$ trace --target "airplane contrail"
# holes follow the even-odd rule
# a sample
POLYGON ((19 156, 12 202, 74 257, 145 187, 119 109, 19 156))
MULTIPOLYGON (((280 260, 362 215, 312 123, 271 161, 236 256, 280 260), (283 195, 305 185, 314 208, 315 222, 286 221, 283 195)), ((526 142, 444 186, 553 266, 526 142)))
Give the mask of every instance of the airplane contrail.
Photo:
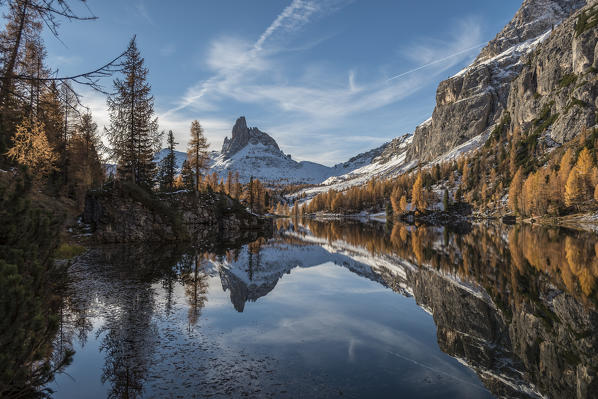
POLYGON ((421 66, 405 72, 394 76, 388 79, 387 78, 387 82, 401 77, 406 75, 417 71, 427 67, 447 60, 458 55, 465 53, 478 48, 488 43, 489 42, 484 42, 458 52, 450 55, 446 57, 442 58, 421 66))

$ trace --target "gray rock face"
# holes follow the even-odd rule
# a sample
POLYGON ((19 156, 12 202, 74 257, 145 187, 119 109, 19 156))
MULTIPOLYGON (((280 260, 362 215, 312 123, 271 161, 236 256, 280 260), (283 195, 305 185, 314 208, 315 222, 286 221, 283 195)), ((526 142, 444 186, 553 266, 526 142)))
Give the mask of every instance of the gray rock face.
POLYGON ((227 158, 235 154, 249 144, 261 144, 267 147, 271 147, 274 151, 282 153, 274 139, 266 133, 261 131, 256 127, 248 128, 246 122, 245 117, 241 116, 237 120, 232 130, 232 135, 230 139, 226 137, 223 144, 221 152, 227 158))
MULTIPOLYGON (((242 313, 247 302, 254 302, 271 292, 275 287, 282 274, 262 284, 247 283, 241 279, 229 270, 225 268, 221 268, 219 271, 223 291, 230 291, 230 299, 236 311, 242 313)), ((252 268, 251 264, 247 267, 252 268)), ((289 270, 291 267, 289 264, 289 270)))
POLYGON ((585 0, 525 0, 522 6, 513 19, 482 51, 473 64, 460 73, 439 84, 436 97, 437 104, 433 112, 431 123, 420 126, 415 130, 413 143, 408 152, 407 160, 418 159, 422 161, 429 161, 480 134, 497 122, 506 106, 511 83, 519 74, 524 66, 520 61, 521 57, 529 53, 549 32, 552 27, 560 23, 573 12, 585 4, 585 0))
POLYGON ((586 0, 525 0, 522 5, 513 18, 493 40, 484 48, 474 62, 478 63, 498 55, 508 49, 520 43, 537 37, 557 25, 578 9, 582 7, 586 4, 586 0))
POLYGON ((385 163, 393 157, 401 154, 406 151, 407 146, 406 144, 412 136, 409 134, 404 135, 396 138, 384 145, 383 149, 378 156, 373 159, 376 163, 377 162, 385 163))
POLYGON ((215 239, 225 242, 238 241, 246 231, 256 231, 270 234, 272 227, 270 221, 248 213, 227 196, 217 193, 202 193, 197 196, 184 192, 166 195, 162 198, 140 199, 126 190, 116 187, 110 192, 98 192, 87 194, 82 221, 93 226, 96 241, 106 243, 149 242, 166 242, 196 240, 209 241, 215 239))
POLYGON ((590 398, 597 387, 596 374, 591 365, 596 361, 595 347, 597 338, 591 333, 598 324, 598 313, 583 306, 569 294, 551 289, 549 283, 542 287, 541 295, 552 299, 535 303, 524 302, 512 305, 512 319, 505 317, 503 312, 498 312, 491 300, 472 295, 432 272, 424 270, 416 274, 408 275, 417 303, 431 310, 438 328, 437 332, 439 346, 444 352, 464 360, 476 371, 484 383, 497 397, 512 398, 533 398, 542 397, 540 393, 552 398, 590 398), (553 309, 554 321, 547 318, 545 309, 553 309))
POLYGON ((522 72, 513 82, 510 88, 507 109, 511 114, 513 126, 519 126, 522 132, 530 132, 546 115, 547 111, 555 120, 544 134, 553 141, 561 144, 574 138, 585 128, 589 128, 597 123, 598 91, 598 27, 577 31, 576 27, 582 14, 592 14, 598 19, 598 2, 594 2, 574 14, 555 30, 548 40, 539 45, 535 51, 524 59, 522 72))
MULTIPOLYGON (((356 155, 351 158, 346 162, 335 165, 335 168, 342 170, 344 168, 348 169, 353 168, 357 165, 366 165, 372 162, 372 160, 378 157, 387 150, 388 146, 392 143, 389 142, 384 144, 379 147, 373 149, 356 155)), ((394 139, 393 142, 396 140, 398 139, 394 139)))
POLYGON ((418 304, 424 306, 432 312, 437 326, 437 336, 439 348, 450 355, 464 360, 479 376, 487 388, 498 397, 507 398, 533 398, 538 396, 531 392, 525 394, 525 390, 530 390, 530 384, 522 378, 524 366, 512 350, 508 326, 489 298, 483 298, 473 295, 435 273, 424 269, 418 273, 408 274, 408 279, 412 285, 414 296, 418 304))

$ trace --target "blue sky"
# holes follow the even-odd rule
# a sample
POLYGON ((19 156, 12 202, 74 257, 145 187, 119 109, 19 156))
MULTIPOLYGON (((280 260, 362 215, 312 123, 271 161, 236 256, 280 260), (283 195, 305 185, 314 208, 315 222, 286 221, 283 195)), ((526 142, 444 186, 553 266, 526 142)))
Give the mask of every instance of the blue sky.
MULTIPOLYGON (((148 68, 161 129, 172 129, 184 150, 191 120, 198 119, 204 127, 212 149, 219 149, 238 116, 245 115, 250 126, 257 126, 274 137, 285 152, 300 160, 309 160, 331 165, 411 131, 432 114, 437 84, 469 64, 485 44, 512 18, 522 0, 485 1, 461 0, 382 1, 378 0, 279 0, 231 1, 87 0, 88 7, 99 19, 92 22, 63 22, 59 41, 47 34, 48 64, 64 73, 84 71, 101 64, 124 50, 130 38, 135 34, 148 68)), ((86 91, 84 100, 91 108, 100 126, 107 122, 104 95, 86 91)))

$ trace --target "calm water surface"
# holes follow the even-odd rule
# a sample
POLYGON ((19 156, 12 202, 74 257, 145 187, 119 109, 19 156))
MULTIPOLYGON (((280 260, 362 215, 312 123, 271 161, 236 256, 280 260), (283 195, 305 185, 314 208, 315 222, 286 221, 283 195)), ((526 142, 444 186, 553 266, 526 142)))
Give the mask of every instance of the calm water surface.
POLYGON ((594 235, 520 228, 474 226, 458 233, 433 228, 364 224, 356 222, 278 221, 276 236, 235 248, 211 249, 176 247, 113 246, 94 249, 70 268, 71 282, 64 299, 61 328, 56 343, 57 351, 75 349, 74 362, 51 384, 55 398, 156 397, 323 397, 375 397, 467 398, 564 396, 579 389, 579 372, 595 376, 596 344, 595 279, 598 269, 594 235), (550 381, 551 374, 563 375, 571 371, 576 374, 560 382, 550 381))

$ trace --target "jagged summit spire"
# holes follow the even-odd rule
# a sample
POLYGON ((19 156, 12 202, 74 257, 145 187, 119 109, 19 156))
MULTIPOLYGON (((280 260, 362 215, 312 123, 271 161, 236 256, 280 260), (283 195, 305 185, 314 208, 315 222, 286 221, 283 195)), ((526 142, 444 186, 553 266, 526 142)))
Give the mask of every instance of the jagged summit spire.
POLYGON ((240 116, 236 121, 234 126, 232 130, 232 135, 234 139, 235 133, 242 131, 243 131, 247 129, 247 125, 246 121, 245 116, 240 116))
POLYGON ((249 144, 261 144, 269 148, 273 151, 282 153, 274 139, 266 133, 261 131, 256 127, 248 128, 246 120, 244 116, 240 116, 236 121, 231 133, 231 138, 226 137, 223 144, 221 152, 225 157, 230 157, 242 149, 249 144))

